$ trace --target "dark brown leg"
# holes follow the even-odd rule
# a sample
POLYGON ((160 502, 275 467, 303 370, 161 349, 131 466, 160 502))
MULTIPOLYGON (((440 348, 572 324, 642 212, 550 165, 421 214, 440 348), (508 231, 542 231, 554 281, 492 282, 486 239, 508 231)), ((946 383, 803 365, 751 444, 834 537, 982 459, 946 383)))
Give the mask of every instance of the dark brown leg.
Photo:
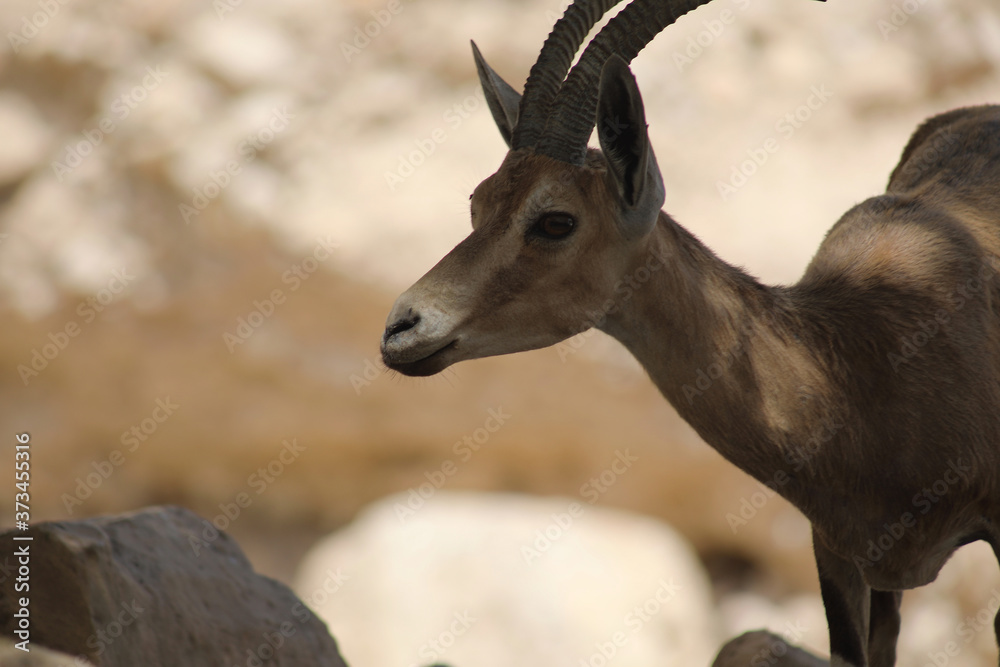
POLYGON ((869 663, 871 667, 893 667, 896 660, 896 645, 900 627, 900 619, 899 608, 902 597, 902 591, 882 591, 872 590, 871 596, 870 625, 869 629, 868 652, 869 663))
POLYGON ((829 551, 814 531, 813 540, 822 596, 829 626, 832 667, 868 667, 867 655, 869 631, 869 617, 871 606, 871 591, 855 564, 829 551))

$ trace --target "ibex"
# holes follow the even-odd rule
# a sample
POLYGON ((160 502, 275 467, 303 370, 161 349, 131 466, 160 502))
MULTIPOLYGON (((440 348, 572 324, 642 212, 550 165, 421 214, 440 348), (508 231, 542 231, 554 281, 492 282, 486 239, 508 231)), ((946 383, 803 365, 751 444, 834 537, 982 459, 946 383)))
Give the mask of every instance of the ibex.
POLYGON ((635 0, 610 21, 590 43, 572 70, 569 65, 588 32, 616 1, 577 0, 555 24, 520 95, 490 68, 473 45, 476 67, 494 120, 510 149, 498 171, 476 187, 471 199, 472 233, 395 302, 380 346, 386 367, 414 377, 435 374, 458 361, 550 346, 594 326, 619 340, 640 361, 662 394, 703 439, 730 461, 792 502, 810 521, 834 665, 894 665, 902 590, 930 583, 956 548, 978 539, 1000 547, 1000 105, 958 109, 929 119, 914 132, 883 194, 854 206, 831 228, 798 284, 770 287, 726 263, 661 209, 665 195, 638 88, 627 64, 658 32, 704 1, 635 0), (596 123, 600 151, 586 145, 596 123))

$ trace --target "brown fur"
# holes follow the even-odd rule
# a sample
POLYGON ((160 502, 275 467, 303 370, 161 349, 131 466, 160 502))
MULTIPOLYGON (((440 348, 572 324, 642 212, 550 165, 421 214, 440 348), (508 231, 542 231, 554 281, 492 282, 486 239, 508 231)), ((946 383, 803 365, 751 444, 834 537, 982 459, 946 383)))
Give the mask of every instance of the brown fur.
POLYGON ((639 237, 623 227, 623 195, 602 152, 591 151, 584 167, 573 167, 525 150, 511 151, 500 170, 477 188, 472 203, 473 233, 396 303, 383 344, 386 364, 409 374, 429 374, 460 360, 551 345, 589 327, 598 327, 626 344, 677 411, 722 455, 793 502, 811 521, 835 664, 893 664, 899 623, 899 591, 931 582, 955 548, 980 538, 1000 547, 1000 106, 956 110, 926 121, 909 142, 884 194, 853 207, 833 226, 799 283, 788 287, 768 287, 725 263, 663 211, 650 232, 639 237), (531 235, 532 225, 549 210, 573 214, 578 226, 569 242, 540 242, 531 235))
MULTIPOLYGON (((650 290, 647 310, 608 330, 631 348, 664 394, 709 443, 737 465, 775 488, 803 511, 813 524, 821 573, 835 560, 846 583, 824 585, 835 655, 839 648, 834 624, 840 597, 845 623, 860 623, 871 589, 895 591, 930 583, 956 547, 980 538, 1000 545, 1000 139, 1000 106, 958 110, 927 122, 913 137, 891 179, 887 193, 856 206, 833 227, 797 286, 768 289, 725 265, 663 213, 657 235, 678 260, 664 283, 650 290), (726 371, 702 392, 696 380, 722 359, 726 371), (654 322, 651 330, 635 334, 638 319, 654 322)), ((888 661, 899 625, 884 620, 899 612, 880 603, 879 630, 868 643, 866 622, 838 635, 848 663, 861 664, 850 647, 888 661)))

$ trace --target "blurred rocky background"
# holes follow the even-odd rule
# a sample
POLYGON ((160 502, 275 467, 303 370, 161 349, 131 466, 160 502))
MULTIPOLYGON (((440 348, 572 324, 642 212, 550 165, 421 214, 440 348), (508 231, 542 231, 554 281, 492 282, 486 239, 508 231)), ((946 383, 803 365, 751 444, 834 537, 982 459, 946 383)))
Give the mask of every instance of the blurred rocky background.
MULTIPOLYGON (((28 430, 32 438, 31 519, 73 519, 166 503, 189 507, 238 539, 257 570, 290 583, 309 547, 359 516, 383 518, 357 533, 386 535, 367 544, 390 550, 401 529, 435 503, 459 503, 448 492, 497 492, 559 497, 555 502, 636 513, 668 522, 698 556, 708 602, 702 634, 715 644, 746 629, 766 626, 822 651, 826 641, 806 522, 796 510, 721 459, 682 423, 624 351, 600 334, 590 332, 549 350, 461 364, 442 376, 418 381, 383 372, 377 342, 392 300, 468 232, 467 193, 497 166, 506 151, 479 91, 467 40, 474 38, 496 71, 519 87, 565 2, 497 0, 212 0, 6 0, 0 11, 0 277, 0 420, 7 435, 28 430), (362 513, 364 507, 394 493, 385 510, 362 513)), ((1000 100, 1000 11, 993 0, 836 0, 721 0, 685 18, 654 41, 634 62, 667 190, 666 209, 726 259, 773 283, 795 281, 825 232, 850 205, 882 189, 909 135, 923 118, 953 107, 1000 100)), ((1000 604, 1000 578, 990 550, 973 544, 958 554, 938 582, 906 597, 900 661, 975 665, 996 662, 991 622, 977 622, 1000 604)), ((392 642, 391 636, 348 637, 330 620, 347 662, 366 667, 364 643, 392 642)), ((364 594, 351 603, 382 619, 388 612, 364 594)), ((515 576, 501 563, 491 570, 500 582, 515 576)), ((374 574, 351 585, 388 586, 374 574)), ((4 501, 2 525, 13 522, 12 507, 4 501)), ((460 638, 474 647, 478 625, 460 638)), ((405 607, 421 617, 419 598, 405 607)), ((542 511, 538 531, 553 521, 542 511)), ((410 584, 397 577, 399 597, 410 584)))

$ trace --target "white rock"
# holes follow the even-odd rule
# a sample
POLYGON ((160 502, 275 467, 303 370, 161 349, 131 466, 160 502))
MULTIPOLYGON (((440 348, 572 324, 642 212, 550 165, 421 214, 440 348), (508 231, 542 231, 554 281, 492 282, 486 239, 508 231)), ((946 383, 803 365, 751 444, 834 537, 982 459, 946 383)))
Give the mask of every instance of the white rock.
POLYGON ((296 590, 329 625, 349 663, 358 666, 427 664, 436 660, 485 667, 531 664, 573 667, 614 663, 615 667, 709 664, 717 646, 710 615, 709 583, 690 547, 661 521, 562 499, 510 495, 437 492, 414 512, 407 509, 408 495, 389 497, 367 510, 354 524, 324 540, 307 555, 297 577, 296 590))
POLYGON ((942 650, 952 638, 953 630, 961 619, 957 605, 950 600, 925 598, 914 604, 905 606, 897 650, 900 664, 922 664, 918 661, 928 661, 928 654, 942 650))
POLYGON ((196 22, 189 36, 187 46, 199 61, 234 85, 239 87, 277 82, 284 79, 296 58, 296 51, 294 45, 280 28, 255 19, 246 13, 239 13, 220 20, 215 16, 206 15, 196 22))
POLYGON ((109 298, 125 298, 127 290, 138 284, 148 274, 149 258, 146 248, 131 235, 121 232, 127 220, 120 189, 112 185, 103 188, 95 185, 92 176, 106 169, 96 151, 78 167, 63 184, 48 170, 41 172, 20 188, 0 219, 0 224, 10 235, 0 246, 0 284, 5 284, 13 301, 24 312, 33 317, 44 315, 58 303, 58 290, 97 295, 111 284, 116 271, 125 271, 131 278, 123 290, 115 281, 116 294, 106 293, 109 298), (48 263, 38 261, 41 256, 49 259, 48 263))
POLYGON ((948 658, 948 667, 969 667, 996 662, 997 653, 993 621, 1000 607, 1000 577, 997 573, 997 558, 986 542, 974 542, 958 550, 941 571, 935 582, 904 594, 903 611, 903 624, 900 637, 899 664, 932 664, 936 655, 938 662, 948 658))

